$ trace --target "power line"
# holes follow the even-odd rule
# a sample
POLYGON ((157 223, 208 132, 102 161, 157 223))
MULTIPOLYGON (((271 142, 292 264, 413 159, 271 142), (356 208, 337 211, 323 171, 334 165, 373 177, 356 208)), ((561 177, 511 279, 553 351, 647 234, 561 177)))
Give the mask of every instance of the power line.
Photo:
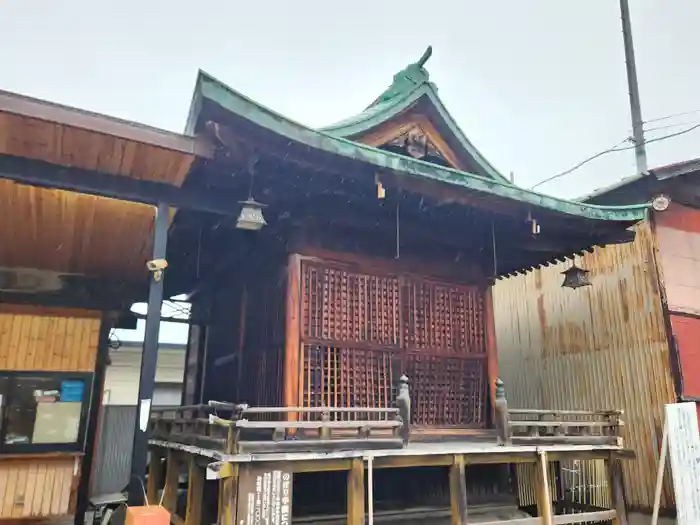
POLYGON ((688 115, 700 113, 700 109, 693 110, 674 114, 652 119, 646 120, 645 119, 644 123, 650 123, 657 122, 688 115))
MULTIPOLYGON (((628 137, 610 148, 600 152, 580 162, 574 166, 560 173, 539 182, 529 189, 534 189, 540 186, 569 174, 586 164, 600 157, 609 153, 635 149, 636 145, 621 147, 617 147, 622 144, 631 140, 632 139, 628 137)), ((644 141, 645 145, 652 143, 661 141, 679 136, 690 132, 700 128, 700 123, 699 123, 680 131, 644 141)))
POLYGON ((648 128, 645 129, 645 131, 649 132, 672 128, 682 126, 689 126, 698 123, 698 119, 691 121, 686 121, 678 123, 670 124, 648 128))
POLYGON ((616 151, 621 151, 624 149, 618 149, 619 145, 632 140, 628 137, 609 148, 593 155, 589 157, 570 168, 566 170, 539 182, 529 189, 534 189, 544 184, 565 176, 578 169, 584 165, 606 154, 616 151))

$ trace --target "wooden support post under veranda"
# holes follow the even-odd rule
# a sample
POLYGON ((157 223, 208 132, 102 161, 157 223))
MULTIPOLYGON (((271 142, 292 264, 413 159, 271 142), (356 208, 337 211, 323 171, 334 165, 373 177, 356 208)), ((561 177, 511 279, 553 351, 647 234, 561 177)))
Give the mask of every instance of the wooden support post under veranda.
MULTIPOLYGON (((346 521, 348 525, 372 524, 373 505, 368 504, 373 495, 371 470, 447 466, 450 495, 451 525, 467 525, 470 521, 468 510, 466 472, 470 465, 491 465, 528 464, 533 466, 531 479, 535 490, 537 517, 521 517, 488 522, 483 525, 568 525, 579 523, 608 521, 616 525, 628 525, 621 475, 620 460, 635 457, 623 451, 573 450, 558 450, 554 447, 520 447, 514 446, 506 447, 493 444, 493 452, 465 453, 445 452, 444 448, 436 448, 435 453, 407 454, 402 451, 376 451, 370 456, 329 458, 327 453, 314 458, 283 461, 276 460, 241 463, 230 461, 218 462, 213 470, 218 480, 218 525, 236 525, 249 519, 251 515, 245 509, 240 516, 239 504, 256 491, 250 484, 260 474, 250 477, 253 472, 269 473, 281 471, 282 479, 291 480, 292 475, 316 472, 344 471, 346 475, 346 521), (577 458, 584 460, 605 459, 612 503, 611 509, 586 509, 580 513, 562 513, 554 503, 550 464, 577 458)), ((162 504, 171 514, 171 519, 174 524, 201 525, 207 490, 214 488, 215 484, 204 485, 212 457, 195 452, 152 447, 151 472, 147 489, 149 502, 156 500, 164 474, 162 504), (186 464, 188 469, 187 505, 183 517, 177 515, 177 502, 178 476, 184 472, 186 464), (164 465, 156 459, 168 454, 164 465)), ((291 522, 292 495, 290 491, 290 502, 281 501, 284 506, 289 505, 286 519, 291 522)))

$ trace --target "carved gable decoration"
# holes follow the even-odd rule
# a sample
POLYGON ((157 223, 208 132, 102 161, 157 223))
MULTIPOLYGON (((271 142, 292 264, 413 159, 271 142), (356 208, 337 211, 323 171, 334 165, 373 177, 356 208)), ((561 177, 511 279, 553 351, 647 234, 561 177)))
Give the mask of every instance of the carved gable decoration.
POLYGON ((440 152, 420 125, 415 125, 407 131, 382 146, 382 148, 387 150, 445 166, 451 165, 440 152))

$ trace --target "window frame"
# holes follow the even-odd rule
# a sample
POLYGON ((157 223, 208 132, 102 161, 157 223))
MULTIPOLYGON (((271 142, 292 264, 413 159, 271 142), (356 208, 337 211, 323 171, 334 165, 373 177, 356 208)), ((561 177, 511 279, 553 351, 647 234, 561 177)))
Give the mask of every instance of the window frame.
POLYGON ((0 409, 0 458, 5 454, 27 454, 49 452, 84 452, 90 401, 93 387, 94 374, 89 372, 57 371, 30 371, 26 370, 16 371, 0 370, 0 379, 7 379, 7 392, 4 393, 2 405, 0 409), (78 436, 76 442, 70 443, 5 444, 7 428, 7 411, 15 388, 22 377, 43 378, 52 379, 57 381, 72 380, 84 380, 85 386, 81 403, 81 412, 79 420, 78 436))

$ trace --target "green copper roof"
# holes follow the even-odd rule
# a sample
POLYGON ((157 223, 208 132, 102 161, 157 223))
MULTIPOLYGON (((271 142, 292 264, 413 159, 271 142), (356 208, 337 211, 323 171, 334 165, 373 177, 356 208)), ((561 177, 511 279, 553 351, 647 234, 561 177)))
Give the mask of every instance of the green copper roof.
POLYGON ((430 45, 420 59, 394 75, 393 82, 366 110, 359 114, 321 129, 323 131, 339 137, 350 138, 366 131, 389 120, 411 106, 423 97, 427 98, 452 134, 463 151, 476 162, 484 174, 506 183, 510 183, 507 177, 502 174, 492 165, 486 159, 469 140, 445 107, 437 93, 437 87, 430 80, 429 74, 424 65, 433 53, 430 45))
POLYGON ((428 179, 458 187, 470 192, 508 199, 576 217, 600 220, 635 222, 646 218, 649 203, 623 206, 601 206, 559 199, 517 187, 509 183, 441 166, 420 160, 375 148, 339 137, 324 131, 313 130, 278 114, 256 103, 205 73, 200 71, 190 117, 190 127, 203 98, 208 99, 227 111, 292 142, 304 145, 309 148, 372 165, 376 168, 395 171, 396 175, 428 179))

